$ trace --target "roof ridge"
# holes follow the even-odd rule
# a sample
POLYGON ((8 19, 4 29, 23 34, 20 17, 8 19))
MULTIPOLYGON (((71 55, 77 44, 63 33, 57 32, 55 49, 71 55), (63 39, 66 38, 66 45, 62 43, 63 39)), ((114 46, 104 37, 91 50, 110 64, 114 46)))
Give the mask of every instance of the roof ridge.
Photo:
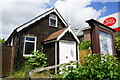
POLYGON ((29 21, 25 23, 17 28, 16 27, 17 31, 18 32, 22 30, 22 29, 28 26, 36 21, 49 14, 52 12, 55 12, 65 25, 68 26, 67 22, 66 21, 61 15, 55 7, 52 8, 47 10, 43 12, 43 13, 29 21))
POLYGON ((56 8, 53 8, 55 7, 51 8, 47 10, 46 10, 43 12, 42 12, 37 16, 23 24, 16 28, 17 29, 21 27, 34 20, 46 13, 56 8))
MULTIPOLYGON (((65 26, 68 26, 67 22, 62 16, 59 12, 55 7, 53 7, 49 9, 44 11, 45 12, 43 12, 38 16, 25 23, 18 27, 14 29, 14 31, 10 34, 20 32, 22 30, 32 24, 39 20, 47 15, 48 15, 53 12, 55 12, 57 16, 58 16, 65 26)), ((13 35, 10 35, 7 40, 7 42, 11 39, 13 35)))

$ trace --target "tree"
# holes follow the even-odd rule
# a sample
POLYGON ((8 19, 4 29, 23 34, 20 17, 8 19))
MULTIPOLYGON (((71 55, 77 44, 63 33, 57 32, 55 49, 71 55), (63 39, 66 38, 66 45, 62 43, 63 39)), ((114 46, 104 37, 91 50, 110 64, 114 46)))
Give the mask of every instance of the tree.
POLYGON ((0 44, 6 43, 5 42, 5 40, 4 39, 0 39, 0 44))

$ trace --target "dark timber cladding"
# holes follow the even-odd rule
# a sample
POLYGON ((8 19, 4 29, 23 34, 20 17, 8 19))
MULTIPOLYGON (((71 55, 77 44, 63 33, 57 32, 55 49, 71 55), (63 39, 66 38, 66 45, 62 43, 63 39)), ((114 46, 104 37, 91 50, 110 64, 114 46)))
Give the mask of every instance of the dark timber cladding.
POLYGON ((48 59, 47 60, 48 66, 56 65, 55 64, 55 42, 49 42, 51 43, 47 43, 43 44, 43 51, 46 55, 48 59))
MULTIPOLYGON (((58 21, 57 26, 59 27, 55 27, 49 26, 49 17, 50 13, 49 15, 46 16, 32 24, 22 30, 18 33, 17 32, 17 36, 16 34, 15 37, 13 43, 14 41, 15 53, 15 61, 14 59, 16 66, 20 66, 19 65, 21 66, 21 63, 24 63, 23 51, 24 45, 24 40, 25 36, 33 36, 37 38, 36 42, 37 40, 36 46, 36 50, 41 50, 42 48, 42 44, 43 40, 49 36, 50 34, 59 30, 66 27, 58 17, 58 21)), ((54 12, 50 14, 54 14, 57 16, 54 12)))
MULTIPOLYGON (((24 24, 19 27, 15 29, 6 42, 7 46, 8 45, 14 46, 14 69, 18 69, 19 67, 24 66, 25 58, 27 56, 31 56, 31 51, 42 50, 46 55, 48 59, 47 60, 47 66, 50 66, 60 64, 64 62, 64 61, 65 60, 61 61, 61 54, 63 59, 64 55, 63 52, 66 47, 65 46, 71 45, 72 44, 67 44, 69 41, 69 43, 74 41, 75 44, 76 42, 76 47, 74 43, 72 46, 74 46, 73 51, 78 55, 77 52, 77 44, 80 42, 74 33, 63 18, 62 17, 57 10, 57 9, 54 8, 52 9, 37 17, 24 24), (59 41, 67 43, 65 45, 59 44, 59 41), (28 40, 28 38, 31 39, 35 39, 33 40, 28 40), (28 54, 24 52, 28 51, 28 53, 28 54), (54 24, 55 25, 50 25, 50 24, 54 24), (59 53, 60 51, 61 49, 61 53, 59 53), (31 43, 31 47, 30 45, 31 43), (28 45, 29 47, 27 47, 28 45), (26 49, 28 48, 28 50, 26 49)), ((68 53, 68 52, 73 49, 69 46, 68 50, 64 53, 68 53)), ((52 70, 56 72, 57 72, 57 68, 56 68, 52 70)), ((72 59, 75 60, 75 58, 72 59)), ((76 57, 78 56, 73 56, 76 57)), ((68 56, 70 56, 69 54, 68 56)), ((66 60, 67 62, 67 59, 66 60)))
POLYGON ((99 22, 94 20, 95 19, 91 19, 91 20, 86 21, 91 27, 90 34, 91 32, 91 37, 92 47, 92 51, 93 55, 95 53, 100 53, 100 48, 99 35, 99 31, 101 31, 112 35, 113 49, 114 56, 115 54, 116 56, 115 46, 115 42, 114 41, 115 37, 114 32, 116 31, 111 28, 107 26, 106 26, 103 24, 99 22))
POLYGON ((67 31, 69 32, 66 32, 65 34, 60 40, 72 41, 76 41, 76 40, 73 36, 71 32, 67 31))

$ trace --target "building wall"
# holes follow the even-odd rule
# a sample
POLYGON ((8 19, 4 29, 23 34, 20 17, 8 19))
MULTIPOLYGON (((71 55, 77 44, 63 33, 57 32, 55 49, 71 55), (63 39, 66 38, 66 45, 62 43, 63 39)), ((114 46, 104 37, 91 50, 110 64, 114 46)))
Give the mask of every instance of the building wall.
POLYGON ((84 35, 78 35, 77 37, 81 43, 84 39, 84 35))
MULTIPOLYGON (((78 45, 78 44, 76 40, 72 34, 73 33, 67 32, 65 34, 60 40, 71 41, 75 41, 76 43, 76 58, 78 61, 78 47, 77 49, 78 45)), ((59 41, 57 45, 58 45, 57 55, 59 55, 59 50, 58 52, 59 48, 59 44, 60 46, 59 41)), ((59 57, 57 61, 58 61, 58 65, 59 63, 59 57)))
POLYGON ((73 36, 72 33, 68 32, 65 33, 65 34, 60 40, 72 41, 76 41, 73 36))
POLYGON ((90 31, 90 29, 86 30, 83 31, 84 35, 84 40, 91 40, 90 31))
POLYGON ((48 66, 52 66, 55 65, 55 42, 49 42, 51 43, 47 43, 43 44, 43 51, 46 55, 48 59, 47 60, 48 66))
MULTIPOLYGON (((24 60, 23 54, 24 42, 24 38, 27 34, 29 36, 33 36, 37 37, 36 50, 41 50, 43 48, 42 43, 44 39, 48 37, 51 33, 55 32, 65 27, 66 27, 58 17, 58 24, 57 22, 58 27, 53 27, 49 26, 49 15, 47 15, 47 16, 38 21, 37 21, 33 24, 24 29, 19 33, 18 34, 14 41, 15 51, 15 55, 16 59, 15 57, 16 61, 15 59, 15 64, 18 64, 15 66, 19 66, 20 65, 21 67, 21 63, 22 63, 26 62, 24 60)), ((51 13, 54 14, 56 13, 51 13)))

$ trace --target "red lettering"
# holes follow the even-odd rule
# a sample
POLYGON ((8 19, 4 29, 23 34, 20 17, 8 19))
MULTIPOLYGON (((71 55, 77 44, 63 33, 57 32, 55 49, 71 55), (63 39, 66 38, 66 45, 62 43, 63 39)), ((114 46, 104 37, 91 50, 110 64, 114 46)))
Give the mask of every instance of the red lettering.
POLYGON ((107 26, 111 26, 115 24, 116 22, 116 18, 112 17, 107 18, 106 20, 104 20, 103 24, 107 26))

